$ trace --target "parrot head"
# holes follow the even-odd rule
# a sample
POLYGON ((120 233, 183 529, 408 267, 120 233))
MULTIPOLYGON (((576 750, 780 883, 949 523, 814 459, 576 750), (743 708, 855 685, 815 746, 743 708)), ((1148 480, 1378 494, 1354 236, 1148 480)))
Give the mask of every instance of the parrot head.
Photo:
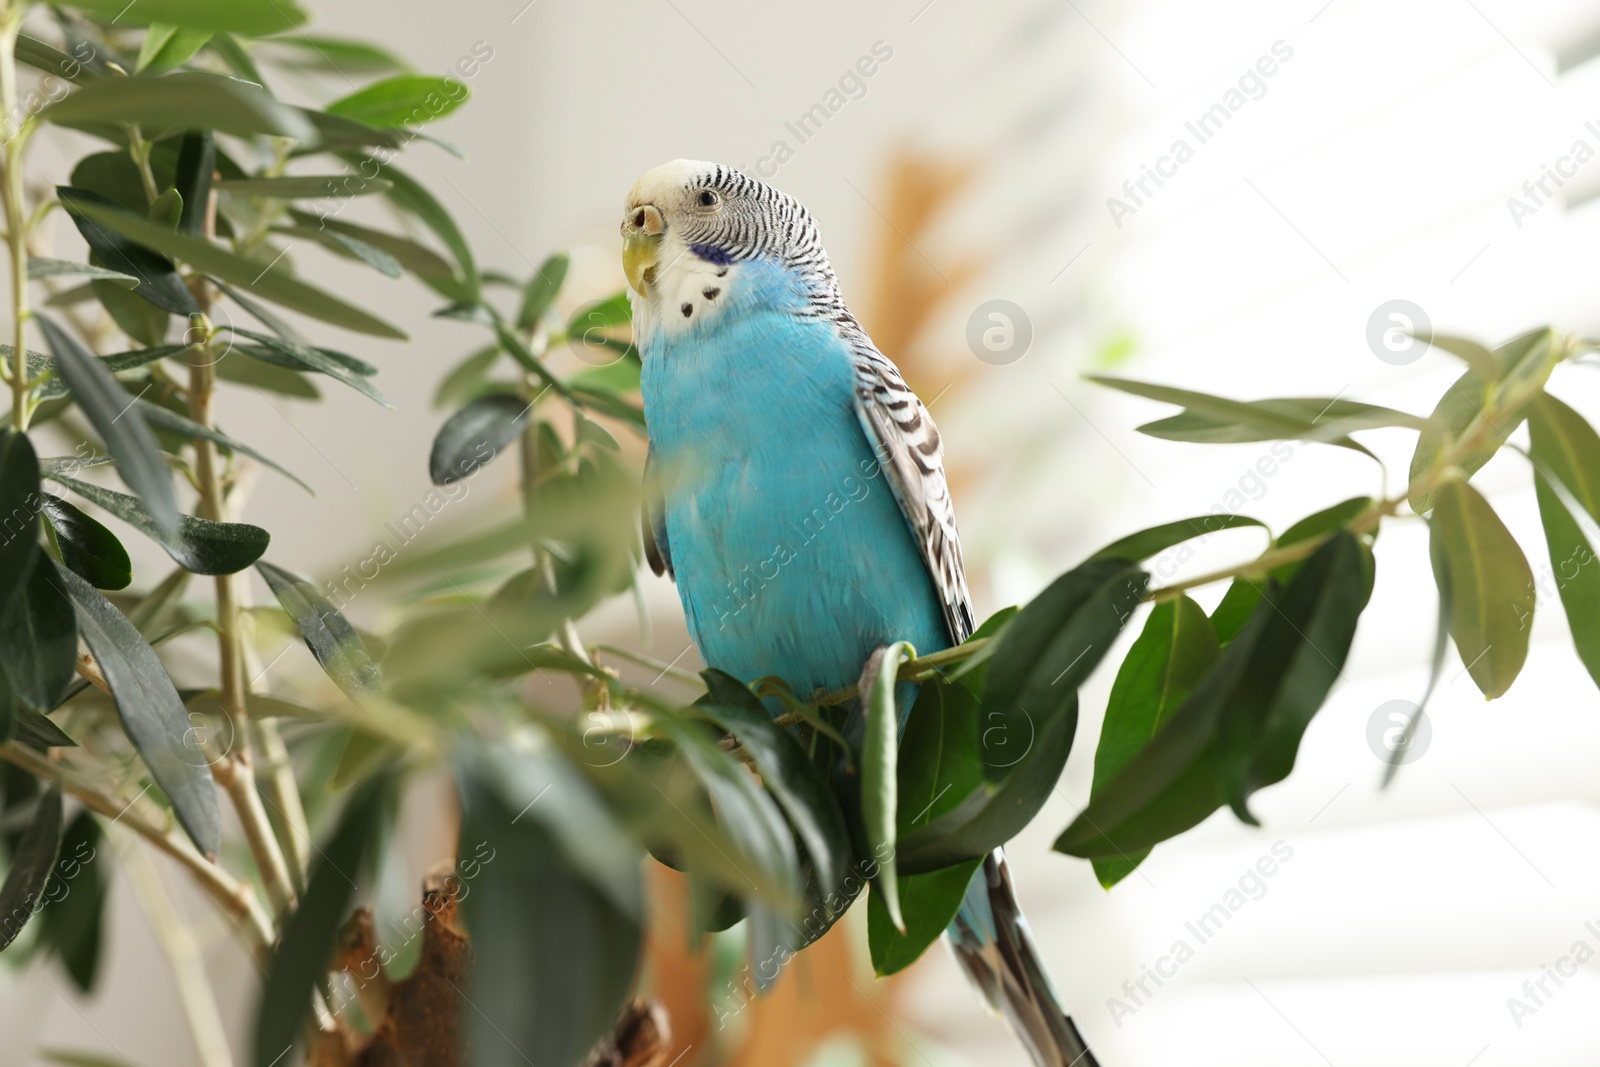
POLYGON ((621 226, 624 270, 633 292, 636 315, 660 323, 696 324, 727 301, 741 266, 761 260, 785 272, 796 281, 795 291, 808 299, 822 298, 830 305, 837 288, 814 221, 803 205, 789 195, 729 167, 701 161, 675 160, 648 171, 634 184, 627 197, 621 226))

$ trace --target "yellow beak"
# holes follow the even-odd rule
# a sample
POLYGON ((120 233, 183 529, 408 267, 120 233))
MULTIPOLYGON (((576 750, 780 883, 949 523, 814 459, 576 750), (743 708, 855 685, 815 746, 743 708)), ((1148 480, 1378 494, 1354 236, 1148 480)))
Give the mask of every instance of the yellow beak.
POLYGON ((661 212, 651 203, 630 208, 622 223, 621 232, 624 240, 623 265, 629 285, 640 295, 646 295, 645 286, 653 281, 658 253, 666 228, 661 212))
POLYGON ((654 280, 654 272, 657 261, 657 254, 663 234, 624 233, 623 266, 628 283, 633 290, 644 296, 646 283, 654 280))

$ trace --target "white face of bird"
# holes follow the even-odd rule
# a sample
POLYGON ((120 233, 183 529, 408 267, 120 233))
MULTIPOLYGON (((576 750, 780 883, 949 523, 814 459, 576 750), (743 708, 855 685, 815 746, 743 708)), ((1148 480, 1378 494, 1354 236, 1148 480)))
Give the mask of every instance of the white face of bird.
POLYGON ((628 193, 621 227, 624 269, 635 296, 636 325, 667 330, 687 329, 701 324, 726 304, 742 265, 754 260, 772 261, 792 269, 801 290, 832 291, 833 280, 814 221, 794 198, 728 167, 700 161, 677 160, 647 171, 628 193))

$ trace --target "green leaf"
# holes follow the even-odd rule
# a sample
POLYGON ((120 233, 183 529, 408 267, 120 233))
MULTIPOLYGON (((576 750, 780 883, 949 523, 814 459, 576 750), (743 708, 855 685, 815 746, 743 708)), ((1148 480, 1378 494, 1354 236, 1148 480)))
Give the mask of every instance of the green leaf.
POLYGON ((915 651, 907 642, 894 642, 869 661, 877 668, 870 677, 863 676, 862 704, 866 726, 861 755, 861 815, 868 850, 879 865, 875 888, 895 929, 904 934, 906 929, 899 905, 894 857, 896 853, 898 800, 897 746, 900 718, 896 704, 897 675, 902 660, 915 657, 915 651))
POLYGON ((77 747, 77 743, 46 715, 22 704, 15 704, 12 710, 12 740, 41 749, 52 747, 77 747))
POLYGON ((524 287, 522 299, 516 321, 518 328, 525 331, 533 329, 543 318, 549 310, 563 285, 569 268, 570 258, 566 252, 558 252, 547 258, 535 272, 524 287))
POLYGON ((337 237, 349 239, 378 249, 391 256, 405 268, 424 280, 436 281, 453 279, 454 271, 450 264, 436 253, 409 238, 376 230, 355 224, 291 209, 290 216, 301 228, 318 230, 337 237))
POLYGON ((220 811, 208 756, 200 744, 185 707, 158 656, 126 616, 72 570, 53 568, 76 606, 81 632, 110 688, 124 729, 159 787, 166 794, 181 825, 202 855, 214 857, 220 846, 220 811))
POLYGON ((1600 684, 1600 570, 1587 537, 1557 490, 1557 485, 1581 508, 1600 521, 1600 435, 1575 411, 1547 393, 1536 399, 1529 409, 1530 451, 1536 467, 1535 488, 1554 578, 1566 613, 1575 648, 1596 684, 1600 684))
POLYGON ((348 357, 335 358, 329 351, 245 328, 234 326, 226 328, 236 335, 249 338, 268 351, 264 353, 255 347, 243 347, 242 351, 257 358, 264 358, 298 370, 311 370, 325 374, 353 388, 387 408, 393 407, 361 371, 369 365, 357 363, 360 370, 352 369, 348 357))
POLYGON ((342 98, 326 107, 328 113, 363 122, 376 128, 385 128, 418 126, 447 115, 466 101, 470 94, 465 84, 454 77, 416 74, 399 74, 379 81, 342 98))
POLYGON ((94 72, 79 60, 38 39, 25 34, 18 34, 15 51, 17 61, 49 74, 74 82, 92 80, 95 76, 94 72))
POLYGON ((224 359, 215 364, 217 377, 221 380, 298 399, 316 400, 321 397, 320 389, 304 375, 291 369, 250 358, 224 359))
POLYGON ((140 283, 137 277, 90 264, 56 259, 30 257, 27 264, 27 275, 30 280, 64 276, 79 276, 102 280, 123 288, 132 289, 140 283))
POLYGON ((354 259, 364 263, 389 277, 396 278, 403 276, 404 269, 400 261, 389 253, 371 244, 335 231, 302 226, 275 227, 272 232, 283 235, 316 242, 336 254, 348 259, 354 259))
POLYGON ((240 257, 193 235, 171 232, 134 215, 75 197, 70 190, 60 190, 64 205, 71 201, 70 209, 141 244, 185 262, 204 273, 241 287, 253 294, 315 318, 362 333, 403 340, 407 336, 396 327, 282 271, 271 269, 273 265, 240 257))
POLYGON ((442 379, 435 391, 432 402, 435 409, 470 399, 484 384, 488 373, 500 354, 498 346, 491 343, 468 355, 442 379))
POLYGON ((316 70, 338 75, 408 70, 408 65, 403 59, 376 45, 362 41, 297 33, 291 36, 270 38, 259 43, 290 50, 287 54, 274 56, 272 61, 278 66, 288 69, 316 70))
POLYGON ((0 616, 4 615, 24 586, 35 560, 39 556, 37 515, 42 505, 40 482, 40 466, 29 437, 6 426, 0 429, 0 535, 0 616))
POLYGON ((157 22, 151 24, 141 45, 135 72, 157 74, 180 67, 196 54, 213 36, 213 30, 192 28, 157 22))
POLYGON ((1245 803, 1252 791, 1281 780, 1291 771, 1301 735, 1338 677, 1372 586, 1371 554, 1355 535, 1344 532, 1335 535, 1304 563, 1286 588, 1273 581, 1242 632, 1226 647, 1175 712, 1105 786, 1055 842, 1055 850, 1085 858, 1131 855, 1198 824, 1226 802, 1245 820, 1252 821, 1245 803))
POLYGON ((270 536, 264 529, 245 523, 218 522, 179 514, 177 535, 169 536, 157 527, 144 504, 139 499, 60 473, 52 473, 50 478, 126 522, 159 543, 174 560, 193 573, 207 575, 231 574, 243 570, 257 560, 270 542, 270 536))
POLYGON ((1022 830, 1048 799, 1069 753, 1077 723, 1077 689, 1096 666, 1143 597, 1147 574, 1126 560, 1092 560, 1062 575, 1009 622, 988 664, 979 712, 981 727, 978 752, 984 783, 901 840, 897 860, 900 874, 921 873, 983 856, 1022 830))
MULTIPOLYGON (((1484 441, 1465 456, 1457 457, 1453 463, 1469 478, 1484 466, 1526 416, 1526 408, 1511 411, 1497 410, 1499 402, 1490 396, 1501 392, 1504 386, 1485 380, 1471 369, 1454 382, 1435 407, 1426 430, 1421 434, 1409 469, 1408 484, 1418 486, 1445 457, 1454 445, 1481 418, 1489 424, 1484 441)), ((1554 333, 1546 327, 1515 338, 1491 352, 1501 384, 1547 378, 1560 353, 1554 333)), ((1435 491, 1411 491, 1409 505, 1419 515, 1433 508, 1435 491)))
POLYGON ((73 7, 88 14, 138 25, 161 22, 251 36, 279 33, 302 25, 308 17, 292 0, 229 0, 224 5, 211 0, 141 0, 131 7, 118 0, 74 0, 73 7))
MULTIPOLYGON (((386 195, 397 208, 415 217, 436 234, 455 258, 465 290, 457 299, 476 299, 481 285, 477 265, 469 244, 450 215, 433 195, 408 175, 389 164, 383 171, 394 186, 386 195)), ((362 160, 345 153, 342 158, 359 168, 362 160)))
POLYGON ((49 710, 62 701, 75 673, 78 634, 72 606, 60 585, 52 580, 54 568, 50 560, 41 554, 28 574, 27 582, 0 616, 0 664, 17 699, 37 710, 49 710))
POLYGON ((758 699, 741 683, 720 671, 704 670, 709 695, 696 705, 703 714, 737 739, 744 751, 752 758, 766 786, 784 812, 809 856, 817 883, 811 899, 823 914, 807 916, 807 939, 819 932, 808 927, 830 923, 836 916, 827 908, 828 899, 842 891, 851 854, 849 833, 842 810, 828 782, 794 736, 776 725, 758 699))
POLYGON ((1519 546, 1486 500, 1464 480, 1452 479, 1439 488, 1433 498, 1433 514, 1430 519, 1430 552, 1437 581, 1449 583, 1452 601, 1450 631, 1464 664, 1481 691, 1491 700, 1506 693, 1527 659, 1535 599, 1532 572, 1519 546))
POLYGON ((508 445, 517 440, 525 429, 532 404, 515 395, 496 393, 475 399, 445 421, 435 438, 430 452, 429 469, 433 484, 443 486, 466 478, 491 461, 508 445))
POLYGON ((60 844, 63 816, 63 803, 59 784, 54 784, 40 796, 34 815, 22 835, 11 858, 11 866, 0 889, 0 952, 12 943, 39 906, 54 865, 60 844))
POLYGON ((346 188, 350 184, 349 175, 290 175, 292 176, 260 177, 217 181, 214 186, 218 191, 243 196, 283 199, 310 199, 337 198, 386 192, 392 188, 392 183, 383 179, 364 179, 352 188, 346 188))
POLYGON ((868 930, 869 948, 875 972, 880 978, 896 973, 915 962, 952 922, 964 898, 968 884, 983 860, 976 858, 947 868, 902 878, 899 885, 900 906, 906 926, 904 934, 897 928, 884 903, 883 895, 875 889, 868 900, 868 930))
POLYGON ((567 332, 569 339, 585 340, 590 331, 601 331, 631 324, 631 303, 624 291, 600 301, 584 305, 576 310, 568 322, 567 332))
POLYGON ((1466 362, 1471 370, 1483 381, 1493 381, 1498 373, 1495 358, 1489 349, 1474 341, 1453 336, 1436 334, 1420 338, 1425 342, 1450 354, 1466 362))
POLYGON ((161 405, 141 399, 136 403, 148 421, 170 432, 192 439, 204 439, 219 445, 228 451, 252 457, 265 466, 281 474, 310 493, 314 494, 310 486, 283 467, 250 446, 242 444, 222 432, 202 425, 161 405))
MULTIPOLYGON (((1095 758, 1091 800, 1103 790, 1151 740, 1215 661, 1220 648, 1210 620, 1195 601, 1183 595, 1176 600, 1157 604, 1124 661, 1112 686, 1095 758)), ((1108 889, 1132 872, 1149 852, 1145 849, 1132 854, 1097 857, 1092 862, 1101 885, 1108 889)))
POLYGON ((1090 381, 1139 396, 1182 406, 1184 413, 1139 427, 1140 432, 1171 440, 1216 443, 1227 443, 1287 439, 1320 441, 1354 448, 1346 435, 1357 430, 1394 426, 1422 429, 1427 421, 1396 410, 1334 398, 1277 398, 1248 402, 1231 400, 1193 391, 1098 375, 1088 375, 1090 381))
POLYGON ((1241 515, 1214 513, 1159 525, 1124 537, 1106 546, 1090 556, 1091 560, 1118 559, 1141 562, 1176 545, 1192 539, 1205 538, 1221 530, 1252 526, 1266 528, 1260 520, 1241 515))
POLYGON ((949 811, 983 785, 985 780, 981 759, 979 705, 981 678, 966 677, 961 684, 935 677, 922 684, 900 743, 898 758, 898 835, 901 839, 949 811))
MULTIPOLYGON (((470 776, 461 783, 465 808, 458 849, 461 856, 484 857, 477 877, 463 900, 463 919, 473 939, 475 966, 467 996, 475 1011, 465 1018, 466 1038, 476 1067, 525 1067, 529 1062, 552 1067, 579 1064, 594 1044, 609 1031, 633 981, 642 946, 642 892, 637 865, 632 868, 627 901, 619 904, 616 892, 584 870, 544 821, 520 815, 522 794, 507 798, 493 782, 470 776)), ((554 793, 527 810, 561 803, 554 793)))
POLYGON ((131 562, 125 549, 111 531, 68 502, 52 494, 44 493, 44 511, 54 530, 64 564, 98 589, 119 590, 127 587, 132 580, 131 562))
POLYGON ((360 637, 345 618, 315 587, 310 581, 263 560, 256 563, 256 567, 281 605, 295 623, 310 650, 329 677, 354 701, 372 695, 380 688, 379 674, 360 637))
POLYGON ((99 852, 104 843, 96 818, 90 810, 80 810, 67 826, 59 851, 54 880, 48 889, 49 903, 42 914, 43 940, 53 948, 78 989, 87 995, 93 991, 100 964, 103 920, 110 879, 107 872, 107 863, 100 859, 99 852))
POLYGON ((41 1048, 39 1054, 45 1062, 63 1067, 136 1067, 133 1063, 120 1057, 94 1054, 61 1049, 41 1048))
MULTIPOLYGON (((94 254, 103 263, 138 280, 134 295, 165 311, 184 316, 199 314, 199 308, 171 260, 153 251, 140 242, 127 239, 111 219, 142 227, 165 236, 169 232, 126 209, 108 197, 94 191, 66 186, 57 186, 58 198, 94 254)), ((96 294, 104 293, 109 283, 95 283, 96 294)))
POLYGON ((198 235, 204 232, 217 158, 213 133, 209 130, 190 131, 181 141, 174 174, 174 188, 182 198, 183 208, 178 227, 181 232, 192 235, 198 235))
POLYGON ((117 327, 133 341, 145 346, 160 346, 164 344, 169 327, 169 313, 135 292, 125 290, 101 281, 91 281, 88 286, 93 296, 107 312, 117 327))
POLYGON ((257 1010, 252 1045, 254 1067, 270 1067, 294 1060, 291 1050, 300 1044, 311 1012, 313 993, 326 974, 338 929, 347 918, 357 889, 356 883, 380 852, 394 780, 387 772, 363 783, 352 795, 329 841, 321 848, 298 906, 289 918, 269 968, 257 1010))
MULTIPOLYGON (((165 75, 104 78, 90 82, 39 112, 39 119, 60 124, 140 124, 149 130, 199 128, 242 136, 262 135, 285 137, 298 141, 312 141, 316 135, 314 127, 297 111, 281 103, 258 85, 231 77, 196 71, 182 71, 165 75)), ((144 7, 149 0, 141 0, 131 11, 144 7)))

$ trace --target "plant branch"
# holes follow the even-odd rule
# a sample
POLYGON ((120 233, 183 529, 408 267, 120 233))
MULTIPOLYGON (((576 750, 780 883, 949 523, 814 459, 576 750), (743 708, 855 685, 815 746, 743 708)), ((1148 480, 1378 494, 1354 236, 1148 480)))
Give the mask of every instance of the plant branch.
POLYGON ((9 375, 12 389, 12 426, 18 434, 26 431, 29 419, 26 351, 26 323, 29 318, 24 177, 22 169, 22 157, 31 129, 30 120, 21 120, 18 108, 15 49, 25 9, 21 0, 0 0, 0 130, 5 136, 0 193, 4 203, 12 288, 12 309, 14 318, 12 364, 9 375))
POLYGON ((13 743, 0 745, 0 757, 41 779, 58 782, 64 791, 113 823, 133 830, 188 869, 202 889, 228 914, 236 920, 244 932, 253 952, 262 960, 270 954, 274 933, 252 887, 236 880, 216 864, 200 855, 187 840, 177 838, 133 810, 137 800, 127 802, 108 796, 65 764, 48 759, 32 749, 13 743))

